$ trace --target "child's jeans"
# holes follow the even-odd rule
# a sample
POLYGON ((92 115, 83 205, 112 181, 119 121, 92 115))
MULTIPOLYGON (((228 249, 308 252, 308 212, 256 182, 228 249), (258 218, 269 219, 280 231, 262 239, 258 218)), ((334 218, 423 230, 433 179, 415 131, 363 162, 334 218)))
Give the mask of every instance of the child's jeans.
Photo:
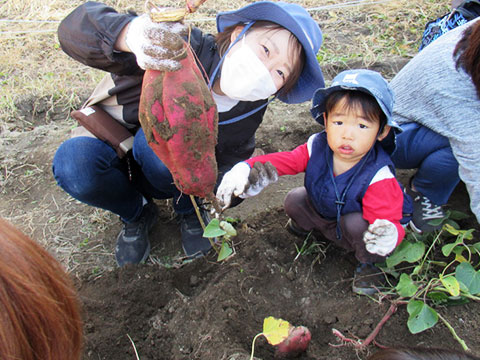
POLYGON ((391 156, 396 168, 403 169, 418 169, 414 177, 413 183, 417 191, 428 198, 436 205, 445 205, 460 180, 458 172, 458 163, 454 156, 448 139, 445 137, 421 125, 414 123, 408 123, 401 126, 404 131, 396 136, 396 150, 391 156))
POLYGON ((387 258, 378 255, 369 253, 366 249, 363 240, 363 235, 369 225, 360 212, 347 214, 341 217, 340 224, 342 236, 340 240, 337 239, 336 230, 337 220, 327 220, 317 213, 310 200, 305 187, 299 187, 290 191, 287 195, 284 202, 284 207, 287 214, 302 230, 319 232, 322 236, 336 245, 348 251, 353 251, 356 258, 360 263, 371 263, 382 262, 387 258))
POLYGON ((130 168, 133 173, 133 181, 129 181, 129 170, 126 159, 120 160, 114 150, 107 144, 95 138, 87 137, 77 137, 66 140, 58 149, 54 157, 52 169, 58 185, 74 198, 86 204, 108 210, 118 215, 126 222, 134 221, 141 213, 143 206, 143 197, 148 198, 162 199, 173 198, 173 207, 178 214, 187 214, 194 210, 189 196, 181 194, 174 184, 170 172, 148 145, 143 131, 140 129, 135 136, 133 147, 133 157, 130 168))

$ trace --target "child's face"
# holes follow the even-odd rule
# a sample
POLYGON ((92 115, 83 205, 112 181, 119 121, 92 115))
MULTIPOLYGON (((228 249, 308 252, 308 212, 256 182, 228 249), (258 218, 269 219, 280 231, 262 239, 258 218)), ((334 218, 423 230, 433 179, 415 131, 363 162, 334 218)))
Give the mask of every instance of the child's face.
MULTIPOLYGON (((300 60, 298 56, 292 56, 288 46, 291 33, 285 29, 272 30, 259 28, 246 32, 245 42, 255 53, 267 68, 271 75, 277 91, 284 85, 290 74, 295 63, 300 60)), ((237 38, 244 26, 239 26, 232 32, 231 39, 232 43, 237 38)), ((240 40, 232 47, 226 57, 230 56, 234 54, 235 50, 242 46, 242 41, 240 40)))
POLYGON ((342 98, 331 110, 325 118, 325 129, 329 146, 334 154, 334 160, 340 161, 345 164, 349 163, 352 167, 362 159, 374 144, 377 139, 381 140, 388 134, 389 126, 385 126, 385 130, 380 135, 378 134, 380 123, 379 119, 367 118, 359 106, 347 107, 345 98, 342 98))

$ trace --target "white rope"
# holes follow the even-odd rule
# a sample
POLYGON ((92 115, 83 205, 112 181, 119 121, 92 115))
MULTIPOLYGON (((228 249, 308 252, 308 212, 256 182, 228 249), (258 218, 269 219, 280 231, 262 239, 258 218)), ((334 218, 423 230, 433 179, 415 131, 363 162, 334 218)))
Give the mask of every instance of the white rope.
POLYGON ((0 19, 0 22, 16 22, 23 23, 21 22, 30 23, 58 23, 61 21, 59 20, 33 20, 17 19, 19 20, 13 19, 0 19))
POLYGON ((16 31, 10 31, 0 32, 0 35, 5 34, 19 34, 38 33, 42 33, 55 32, 58 30, 56 29, 48 29, 46 30, 34 30, 16 31))
MULTIPOLYGON (((324 10, 328 10, 344 8, 348 7, 370 5, 389 2, 393 0, 379 0, 375 1, 363 0, 354 0, 342 3, 330 5, 326 5, 312 8, 305 9, 309 12, 314 12, 324 10)), ((50 29, 46 30, 36 30, 14 31, 0 31, 0 36, 6 34, 22 34, 41 33, 56 32, 58 29, 50 29)), ((59 23, 59 20, 20 20, 4 19, 0 19, 0 22, 31 23, 59 23)), ((192 22, 201 22, 199 23, 215 21, 217 19, 215 18, 190 19, 186 20, 187 23, 192 22)))
POLYGON ((325 10, 337 9, 347 7, 359 6, 376 4, 389 2, 393 0, 381 0, 375 1, 361 0, 357 0, 355 1, 350 1, 338 4, 328 5, 312 8, 306 10, 310 12, 314 11, 325 10))

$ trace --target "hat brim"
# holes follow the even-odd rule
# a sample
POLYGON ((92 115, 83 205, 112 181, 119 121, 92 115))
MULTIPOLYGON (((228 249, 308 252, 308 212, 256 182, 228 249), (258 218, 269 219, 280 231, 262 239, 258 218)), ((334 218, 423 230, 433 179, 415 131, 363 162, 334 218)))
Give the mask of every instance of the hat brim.
POLYGON ((295 86, 286 94, 279 94, 278 99, 286 103, 299 103, 307 101, 311 99, 316 89, 325 86, 323 74, 317 61, 316 54, 313 50, 314 46, 306 35, 302 28, 290 13, 274 2, 260 1, 262 2, 256 2, 234 11, 217 13, 217 31, 222 32, 226 27, 242 23, 247 23, 251 21, 269 21, 278 24, 291 32, 300 41, 305 53, 305 65, 295 86))
POLYGON ((329 95, 337 91, 352 90, 361 91, 370 95, 374 98, 384 114, 386 115, 387 125, 391 126, 395 131, 399 132, 403 131, 401 127, 395 122, 394 122, 392 117, 385 105, 380 101, 379 101, 375 95, 366 88, 359 86, 350 86, 338 85, 327 88, 321 88, 316 90, 313 96, 311 113, 315 120, 324 126, 324 119, 321 115, 326 112, 326 101, 329 95))

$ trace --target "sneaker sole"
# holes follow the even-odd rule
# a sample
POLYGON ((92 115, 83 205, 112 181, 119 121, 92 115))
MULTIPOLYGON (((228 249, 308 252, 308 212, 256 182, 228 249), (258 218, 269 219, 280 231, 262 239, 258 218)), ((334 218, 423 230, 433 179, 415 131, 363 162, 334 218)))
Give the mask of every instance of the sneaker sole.
POLYGON ((409 223, 409 227, 414 231, 420 234, 424 233, 423 232, 423 231, 415 226, 412 220, 409 223))
POLYGON ((380 287, 378 290, 373 288, 361 288, 353 286, 352 285, 352 290, 355 294, 362 295, 373 295, 381 291, 380 287))

